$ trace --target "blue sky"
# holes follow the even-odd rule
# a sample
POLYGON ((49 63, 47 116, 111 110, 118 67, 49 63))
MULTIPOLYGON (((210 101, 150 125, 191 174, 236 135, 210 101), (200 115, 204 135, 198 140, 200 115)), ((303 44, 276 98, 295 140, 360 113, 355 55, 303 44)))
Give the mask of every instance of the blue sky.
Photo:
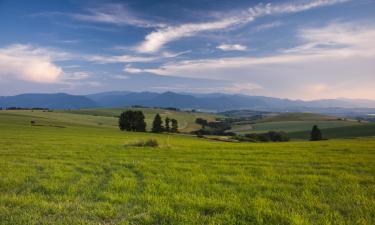
POLYGON ((208 93, 219 92, 270 96, 295 99, 348 98, 360 98, 375 99, 375 0, 300 0, 272 1, 216 0, 166 1, 140 0, 118 1, 32 1, 0 0, 0 95, 10 95, 29 92, 65 92, 75 94, 83 94, 117 90, 136 91, 164 91, 208 93))

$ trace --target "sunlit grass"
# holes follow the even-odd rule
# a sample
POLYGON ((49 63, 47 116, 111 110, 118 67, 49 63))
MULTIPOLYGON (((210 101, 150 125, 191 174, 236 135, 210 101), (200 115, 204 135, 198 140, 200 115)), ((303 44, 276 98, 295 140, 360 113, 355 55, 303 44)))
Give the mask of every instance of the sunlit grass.
POLYGON ((36 122, 46 126, 32 126, 29 121, 36 116, 7 114, 0 112, 0 224, 375 224, 375 139, 335 140, 316 142, 269 143, 265 144, 216 142, 180 135, 133 133, 120 132, 116 127, 99 125, 84 115, 76 115, 73 120, 69 116, 44 114, 36 122), (133 147, 127 144, 154 138, 159 143, 159 148, 133 147))

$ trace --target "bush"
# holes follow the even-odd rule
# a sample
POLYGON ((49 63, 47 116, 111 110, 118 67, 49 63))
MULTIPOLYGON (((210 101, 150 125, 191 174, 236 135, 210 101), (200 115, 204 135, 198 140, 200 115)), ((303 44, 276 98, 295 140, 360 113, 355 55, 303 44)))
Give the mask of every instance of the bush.
POLYGON ((158 141, 155 139, 150 139, 146 140, 142 140, 132 143, 131 143, 125 146, 141 147, 151 147, 155 148, 159 146, 158 141))
POLYGON ((321 131, 318 127, 317 125, 314 125, 310 134, 310 141, 318 141, 323 140, 322 136, 322 132, 321 131))

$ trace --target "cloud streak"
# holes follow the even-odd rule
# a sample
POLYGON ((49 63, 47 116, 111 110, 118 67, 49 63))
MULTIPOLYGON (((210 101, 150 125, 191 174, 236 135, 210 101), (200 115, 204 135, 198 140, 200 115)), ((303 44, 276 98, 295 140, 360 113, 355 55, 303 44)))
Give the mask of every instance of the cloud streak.
POLYGON ((210 22, 181 24, 176 26, 169 26, 160 28, 148 34, 145 39, 137 48, 137 52, 148 53, 152 53, 157 51, 163 47, 167 43, 178 40, 182 38, 192 36, 202 32, 214 31, 248 23, 259 17, 270 15, 284 14, 289 13, 295 13, 308 10, 319 7, 337 4, 349 1, 347 0, 313 0, 306 2, 300 2, 276 5, 270 3, 265 5, 261 4, 255 7, 250 8, 247 10, 238 14, 241 15, 210 22))
POLYGON ((237 44, 222 44, 216 47, 219 49, 225 51, 243 51, 247 50, 247 47, 243 45, 237 44))

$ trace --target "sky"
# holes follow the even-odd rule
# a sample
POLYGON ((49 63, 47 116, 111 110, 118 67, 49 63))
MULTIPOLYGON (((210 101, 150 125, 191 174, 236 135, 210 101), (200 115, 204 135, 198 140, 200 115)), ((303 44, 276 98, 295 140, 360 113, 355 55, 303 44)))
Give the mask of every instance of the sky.
POLYGON ((166 0, 80 1, 76 0, 54 1, 0 0, 0 95, 4 96, 25 93, 57 93, 86 94, 110 91, 135 91, 209 93, 226 93, 267 96, 307 100, 329 98, 348 98, 375 99, 375 0, 280 0, 274 1, 230 0, 166 0))

